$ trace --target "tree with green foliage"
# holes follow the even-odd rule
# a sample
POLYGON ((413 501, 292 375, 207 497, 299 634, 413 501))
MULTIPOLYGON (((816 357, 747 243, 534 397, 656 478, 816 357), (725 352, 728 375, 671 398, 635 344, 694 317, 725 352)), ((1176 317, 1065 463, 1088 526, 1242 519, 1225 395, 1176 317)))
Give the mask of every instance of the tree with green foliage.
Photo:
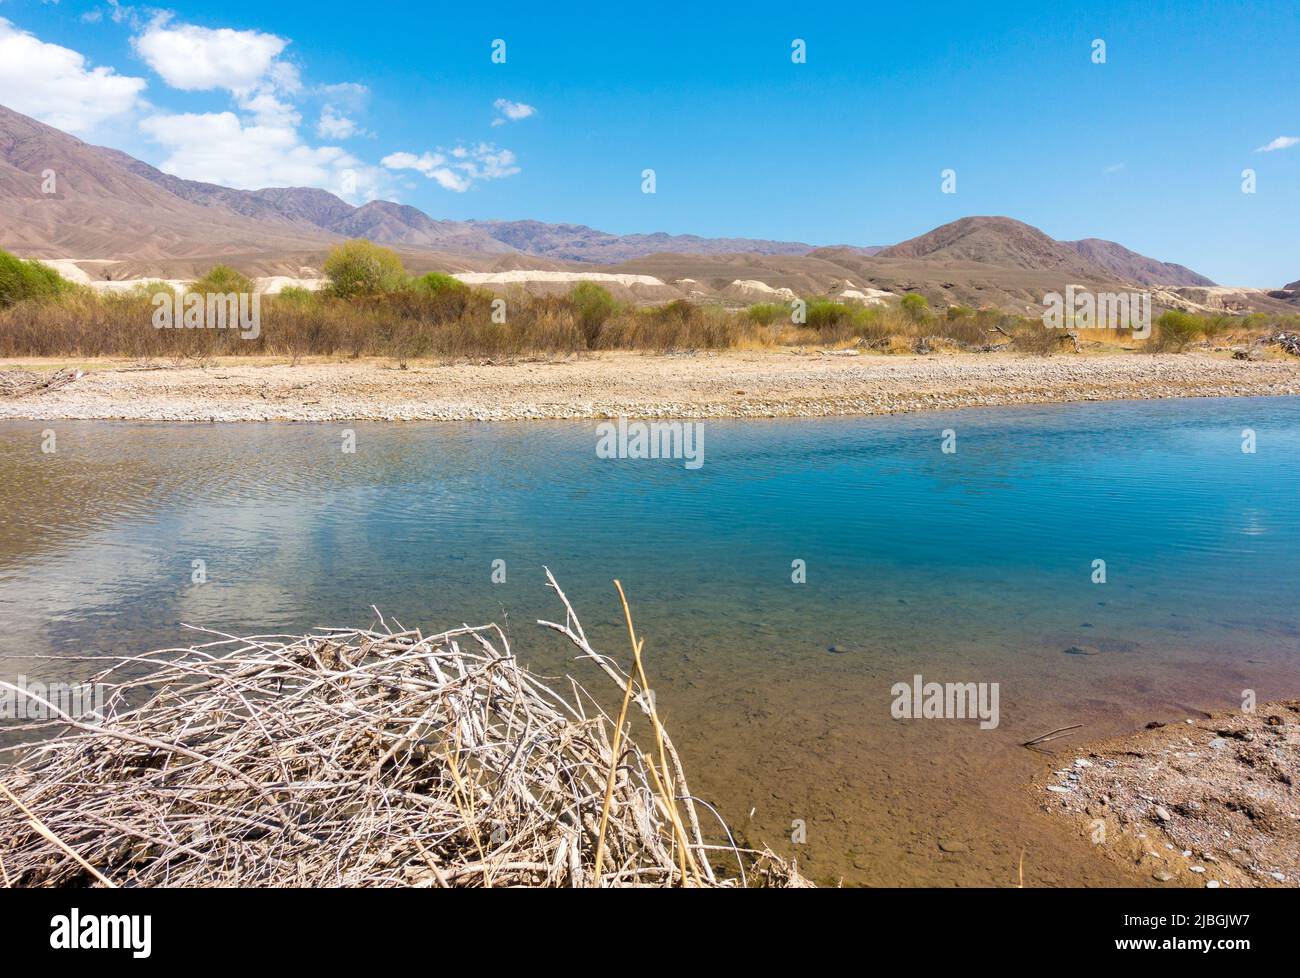
POLYGON ((618 304, 610 292, 596 283, 583 281, 574 286, 569 295, 569 299, 574 308, 588 348, 594 348, 604 323, 618 310, 618 304))
POLYGON ((38 261, 21 259, 6 251, 0 250, 0 309, 26 299, 50 298, 72 290, 73 284, 64 279, 55 269, 38 261))
POLYGON ((359 239, 346 242, 333 248, 324 264, 324 273, 330 280, 330 290, 334 295, 344 298, 387 294, 400 290, 408 280, 399 256, 393 250, 379 246, 367 240, 359 239))
POLYGON ((900 301, 901 310, 914 322, 919 322, 926 318, 929 312, 929 304, 925 296, 918 293, 906 293, 900 301))

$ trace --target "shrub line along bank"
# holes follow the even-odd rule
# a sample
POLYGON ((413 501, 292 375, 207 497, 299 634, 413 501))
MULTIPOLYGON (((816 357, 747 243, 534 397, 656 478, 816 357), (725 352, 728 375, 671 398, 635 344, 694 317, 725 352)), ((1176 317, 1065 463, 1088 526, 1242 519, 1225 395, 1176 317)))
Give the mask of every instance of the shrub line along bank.
MULTIPOLYGON (((812 296, 789 304, 759 303, 740 310, 679 300, 656 306, 623 305, 597 283, 580 282, 564 295, 529 295, 523 289, 500 296, 438 272, 409 277, 396 253, 367 241, 349 241, 333 249, 323 266, 329 284, 318 293, 295 287, 262 299, 257 329, 154 329, 160 304, 183 309, 183 300, 196 296, 253 296, 253 282, 235 270, 218 264, 177 298, 165 282, 143 282, 134 290, 106 294, 66 281, 53 268, 0 251, 0 356, 208 357, 222 355, 293 355, 391 356, 401 360, 453 356, 501 356, 623 349, 652 351, 853 344, 886 352, 925 352, 946 346, 961 350, 1005 349, 1047 355, 1061 349, 1068 335, 1038 319, 954 305, 936 313, 919 293, 907 293, 897 305, 868 306, 812 296)), ((1135 349, 1167 352, 1231 335, 1259 335, 1279 327, 1295 329, 1300 317, 1202 316, 1170 311, 1159 316, 1148 339, 1133 330, 1096 331, 1135 349)))

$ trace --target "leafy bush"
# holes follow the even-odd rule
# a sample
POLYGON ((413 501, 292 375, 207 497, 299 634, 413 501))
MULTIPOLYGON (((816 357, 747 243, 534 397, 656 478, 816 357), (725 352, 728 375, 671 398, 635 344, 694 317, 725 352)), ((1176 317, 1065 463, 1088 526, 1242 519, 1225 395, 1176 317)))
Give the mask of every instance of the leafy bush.
POLYGON ((272 297, 274 301, 301 306, 309 305, 317 299, 317 293, 312 290, 297 286, 287 286, 272 297))
POLYGON ((813 299, 808 302, 806 310, 806 326, 823 333, 832 333, 840 327, 849 325, 853 318, 853 310, 846 304, 826 299, 813 299))
POLYGON ((786 306, 770 303, 760 303, 748 307, 745 312, 746 317, 752 322, 765 326, 769 326, 780 319, 788 316, 790 311, 786 306))
POLYGON ((602 327, 618 309, 618 304, 608 290, 593 282, 579 282, 569 293, 569 300, 576 313, 579 325, 586 340, 588 348, 594 348, 597 344, 602 327))
POLYGON ((71 291, 74 285, 62 278, 56 270, 37 261, 21 259, 5 251, 0 250, 0 308, 28 299, 40 299, 53 297, 71 291))
POLYGON ((334 247, 324 263, 324 273, 330 280, 330 290, 333 295, 344 298, 390 294, 404 288, 407 278, 399 256, 392 250, 359 238, 334 247))
MULTIPOLYGON (((165 282, 143 282, 124 292, 99 292, 54 279, 11 258, 0 265, 12 281, 17 273, 63 290, 54 296, 0 306, 0 357, 39 356, 211 357, 244 355, 432 357, 462 357, 566 354, 593 349, 662 351, 768 347, 783 342, 842 343, 858 339, 883 350, 912 351, 915 340, 937 336, 969 349, 1010 338, 1013 350, 1047 355, 1063 347, 1064 331, 1048 329, 1040 320, 991 309, 913 321, 898 304, 870 306, 819 299, 809 300, 812 324, 798 327, 783 320, 789 310, 780 302, 740 311, 682 300, 655 307, 611 306, 600 286, 565 295, 530 296, 524 289, 507 293, 509 315, 505 322, 493 321, 495 293, 478 288, 426 288, 411 280, 395 291, 341 299, 330 292, 289 288, 263 302, 260 336, 244 340, 235 330, 153 329, 153 295, 170 287, 165 282), (605 319, 583 321, 583 313, 593 311, 605 319)), ((1300 317, 1273 314, 1233 318, 1232 332, 1275 330, 1300 331, 1300 317)), ((1171 344, 1176 331, 1195 336, 1210 319, 1181 314, 1160 317, 1155 342, 1171 344)), ((195 288, 238 289, 240 280, 213 269, 195 288)))
POLYGON ((1180 352, 1202 332, 1202 326, 1200 320, 1192 314, 1176 310, 1170 310, 1163 313, 1156 319, 1154 335, 1149 339, 1147 349, 1153 352, 1180 352))
POLYGON ((167 281, 159 280, 143 280, 124 290, 114 290, 113 295, 122 298, 151 299, 155 294, 169 292, 175 294, 178 289, 167 281))
POLYGON ((203 276, 191 284, 188 288, 188 292, 202 294, 219 294, 238 293, 251 294, 254 289, 252 281, 246 276, 230 267, 223 264, 218 264, 212 268, 203 276))
POLYGON ((929 312, 929 304, 925 296, 918 293, 906 293, 900 301, 900 305, 905 315, 914 322, 919 322, 925 319, 929 312))
POLYGON ((451 275, 438 272, 430 272, 416 279, 413 284, 415 288, 435 294, 446 292, 467 292, 469 287, 458 279, 451 275))
POLYGON ((1225 314, 1217 314, 1204 317, 1201 321, 1201 331, 1206 338, 1213 338, 1229 332, 1242 324, 1242 317, 1225 314))

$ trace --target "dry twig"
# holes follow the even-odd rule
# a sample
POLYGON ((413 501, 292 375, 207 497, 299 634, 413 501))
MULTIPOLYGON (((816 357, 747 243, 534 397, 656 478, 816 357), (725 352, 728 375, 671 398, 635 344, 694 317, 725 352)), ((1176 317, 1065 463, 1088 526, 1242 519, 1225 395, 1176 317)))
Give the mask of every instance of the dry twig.
POLYGON ((635 643, 636 676, 624 675, 591 648, 570 604, 547 573, 568 614, 565 626, 548 625, 576 642, 650 718, 656 732, 657 763, 616 728, 595 699, 571 679, 572 695, 559 694, 517 663, 500 628, 467 626, 431 636, 405 631, 330 629, 306 637, 217 635, 209 644, 136 658, 157 666, 146 679, 123 679, 118 662, 95 679, 109 689, 101 720, 52 719, 46 741, 23 747, 16 761, 0 769, 8 801, 0 800, 0 852, 6 880, 14 885, 251 886, 735 886, 736 880, 716 878, 707 854, 720 849, 749 862, 749 879, 766 885, 807 886, 794 868, 770 853, 706 845, 675 749, 658 722, 635 643))

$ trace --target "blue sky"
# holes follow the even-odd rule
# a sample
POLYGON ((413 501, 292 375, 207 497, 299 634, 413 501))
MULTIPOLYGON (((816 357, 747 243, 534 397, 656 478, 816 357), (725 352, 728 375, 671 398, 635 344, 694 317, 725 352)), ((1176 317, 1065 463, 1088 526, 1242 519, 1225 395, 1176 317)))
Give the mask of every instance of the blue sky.
POLYGON ((618 233, 659 231, 859 244, 893 243, 963 215, 1004 213, 1061 238, 1104 237, 1232 284, 1275 286, 1300 278, 1300 5, 1292 2, 1221 3, 737 4, 705 11, 695 4, 500 4, 187 2, 160 9, 94 0, 0 0, 0 102, 185 176, 250 187, 302 182, 325 186, 357 202, 369 196, 397 197, 439 218, 523 219, 579 223, 618 233), (956 170, 957 193, 941 193, 941 170, 956 170), (791 41, 806 41, 807 63, 791 63, 791 41), (656 194, 641 193, 641 172, 656 170, 656 194), (1242 193, 1242 170, 1256 171, 1256 193, 1242 193), (1106 63, 1091 61, 1094 38, 1106 41, 1106 63), (506 63, 492 63, 491 44, 506 41, 506 63))

